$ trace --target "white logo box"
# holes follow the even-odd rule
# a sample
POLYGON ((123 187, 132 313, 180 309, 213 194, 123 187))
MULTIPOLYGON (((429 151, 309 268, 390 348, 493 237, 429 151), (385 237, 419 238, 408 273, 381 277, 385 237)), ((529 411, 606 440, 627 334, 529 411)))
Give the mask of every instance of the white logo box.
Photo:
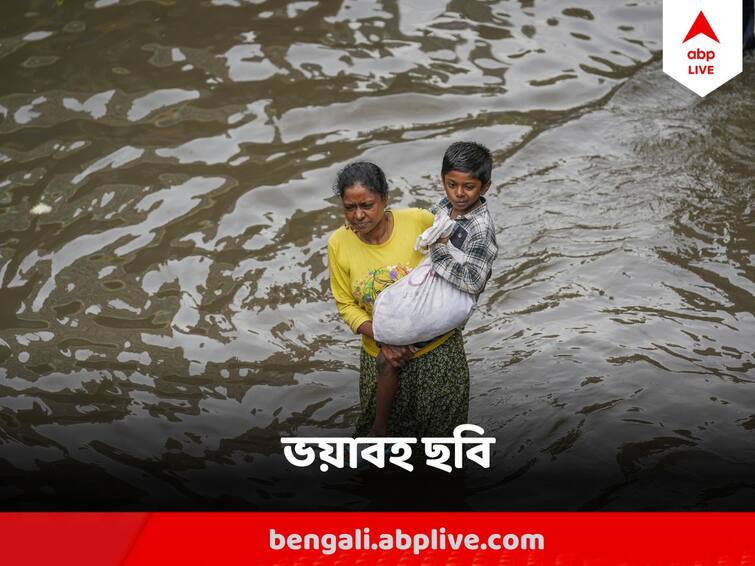
POLYGON ((663 71, 701 97, 706 95, 742 72, 742 46, 743 29, 741 0, 663 0, 663 71))

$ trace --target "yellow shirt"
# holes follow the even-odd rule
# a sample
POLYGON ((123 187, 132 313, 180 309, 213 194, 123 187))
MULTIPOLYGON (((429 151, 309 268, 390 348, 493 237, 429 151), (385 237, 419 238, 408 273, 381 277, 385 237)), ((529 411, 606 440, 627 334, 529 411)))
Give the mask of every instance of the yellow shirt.
MULTIPOLYGON (((414 249, 416 238, 433 223, 434 216, 428 211, 414 208, 391 210, 394 223, 393 229, 387 241, 381 244, 368 244, 361 241, 355 233, 342 227, 334 232, 328 242, 328 255, 331 289, 341 315, 355 334, 360 325, 372 319, 372 312, 375 296, 389 283, 398 279, 422 260, 423 256, 414 249)), ((452 335, 452 330, 416 352, 414 357, 421 356, 439 346, 452 335)), ((379 349, 373 339, 362 335, 362 347, 373 357, 378 355, 379 349)))

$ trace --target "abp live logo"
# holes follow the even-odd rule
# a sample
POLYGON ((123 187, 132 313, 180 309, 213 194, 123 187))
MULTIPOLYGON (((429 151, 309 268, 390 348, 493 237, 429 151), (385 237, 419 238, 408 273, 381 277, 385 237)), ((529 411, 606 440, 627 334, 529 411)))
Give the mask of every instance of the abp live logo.
POLYGON ((700 96, 705 96, 726 82, 742 72, 742 12, 740 3, 729 0, 663 0, 663 71, 700 96))

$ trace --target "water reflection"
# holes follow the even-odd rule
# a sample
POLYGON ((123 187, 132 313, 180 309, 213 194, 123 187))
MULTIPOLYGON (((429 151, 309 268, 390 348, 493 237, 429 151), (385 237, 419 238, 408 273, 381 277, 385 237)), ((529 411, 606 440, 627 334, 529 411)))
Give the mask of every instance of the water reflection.
POLYGON ((453 506, 477 508, 752 508, 752 485, 742 478, 753 460, 746 448, 752 434, 753 224, 753 60, 747 58, 743 75, 702 101, 670 82, 660 72, 660 3, 474 3, 443 0, 304 2, 214 0, 203 4, 114 0, 57 4, 40 0, 3 9, 6 23, 0 42, 0 194, 0 468, 6 478, 0 496, 5 508, 61 507, 370 507, 375 495, 361 477, 292 474, 281 467, 280 435, 350 435, 357 411, 356 342, 338 318, 328 291, 325 243, 343 219, 329 188, 342 163, 357 158, 377 161, 390 173, 394 206, 425 206, 436 200, 438 160, 451 140, 474 138, 492 147, 497 161, 490 206, 497 217, 502 252, 483 300, 465 335, 473 375, 471 419, 499 438, 491 473, 471 473, 453 506), (95 503, 80 485, 103 486, 95 503), (51 208, 48 214, 30 214, 41 203, 51 208), (660 486, 677 486, 657 498, 660 486))

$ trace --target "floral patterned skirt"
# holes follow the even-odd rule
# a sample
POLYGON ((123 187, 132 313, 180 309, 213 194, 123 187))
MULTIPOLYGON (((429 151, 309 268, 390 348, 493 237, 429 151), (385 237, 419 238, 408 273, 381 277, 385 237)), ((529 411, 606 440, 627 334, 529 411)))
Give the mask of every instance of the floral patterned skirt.
MULTIPOLYGON (((457 425, 467 423, 469 403, 469 369, 460 332, 458 331, 440 346, 420 357, 412 360, 400 370, 398 386, 388 425, 388 435, 393 436, 425 437, 432 436, 450 436, 457 425)), ((374 420, 377 373, 375 358, 362 349, 360 363, 360 406, 361 410, 356 429, 357 437, 368 433, 374 420)))

